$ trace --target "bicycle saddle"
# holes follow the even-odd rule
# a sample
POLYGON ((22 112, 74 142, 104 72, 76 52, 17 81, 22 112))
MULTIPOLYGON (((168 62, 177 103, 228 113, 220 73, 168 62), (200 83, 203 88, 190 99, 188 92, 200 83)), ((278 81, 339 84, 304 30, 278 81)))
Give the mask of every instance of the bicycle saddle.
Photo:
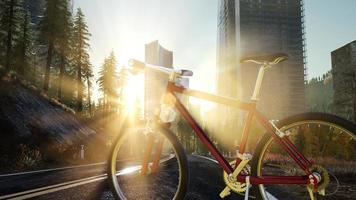
POLYGON ((274 65, 284 61, 288 59, 289 56, 287 54, 283 53, 274 53, 276 54, 259 55, 249 56, 245 56, 240 59, 240 62, 243 63, 248 62, 252 62, 258 64, 266 64, 266 63, 270 65, 274 65))

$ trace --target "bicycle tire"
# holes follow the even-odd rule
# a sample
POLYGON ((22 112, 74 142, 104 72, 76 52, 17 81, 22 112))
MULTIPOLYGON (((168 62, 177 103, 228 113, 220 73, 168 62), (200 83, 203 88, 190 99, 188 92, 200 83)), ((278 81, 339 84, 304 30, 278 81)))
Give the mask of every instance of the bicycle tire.
MULTIPOLYGON (((356 140, 356 125, 351 122, 346 120, 342 118, 331 114, 321 113, 305 113, 301 114, 298 114, 279 121, 276 125, 279 129, 286 129, 289 127, 297 126, 299 124, 304 124, 301 122, 305 122, 307 124, 312 122, 319 123, 323 126, 326 124, 333 125, 333 132, 335 127, 339 127, 341 130, 348 132, 344 132, 350 135, 351 140, 356 140)), ((262 170, 267 171, 269 169, 263 169, 264 167, 267 168, 268 165, 263 165, 262 160, 268 160, 263 157, 267 155, 267 150, 274 140, 270 133, 266 133, 261 139, 258 143, 254 153, 254 156, 251 163, 252 175, 254 176, 258 176, 262 175, 262 170)), ((268 199, 266 189, 263 185, 254 185, 252 189, 254 196, 258 199, 268 199)), ((270 149, 271 152, 275 151, 272 146, 270 149)), ((355 147, 354 142, 352 147, 355 147)), ((325 134, 322 132, 318 134, 325 134)), ((302 130, 298 132, 303 132, 302 130)), ((316 133, 313 134, 317 135, 316 133)))
MULTIPOLYGON (((189 171, 188 167, 187 158, 184 150, 175 134, 167 128, 159 127, 156 133, 160 133, 172 146, 174 150, 176 159, 178 163, 179 171, 179 179, 176 191, 172 199, 177 200, 184 199, 187 189, 189 181, 189 171)), ((116 199, 132 199, 127 197, 126 198, 127 194, 123 194, 122 187, 118 182, 117 175, 117 159, 116 157, 122 142, 125 140, 125 135, 129 134, 128 129, 122 133, 116 140, 112 148, 108 162, 108 173, 109 185, 113 194, 116 199)), ((164 179, 161 184, 161 186, 164 186, 164 179)), ((158 188, 162 193, 162 187, 158 188)), ((136 199, 140 197, 135 197, 136 199)), ((148 196, 144 198, 149 198, 148 196)), ((147 194, 143 194, 147 196, 147 194)))

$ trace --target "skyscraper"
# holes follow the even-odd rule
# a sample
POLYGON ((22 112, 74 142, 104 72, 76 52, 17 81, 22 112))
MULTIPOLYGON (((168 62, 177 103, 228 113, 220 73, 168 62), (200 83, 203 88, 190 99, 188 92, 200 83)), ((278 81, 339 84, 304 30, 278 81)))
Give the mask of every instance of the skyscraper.
MULTIPOLYGON (((145 70, 145 89, 144 100, 145 98, 144 106, 145 116, 150 118, 154 115, 157 108, 159 108, 161 96, 164 94, 166 85, 168 80, 168 75, 162 74, 152 70, 145 70)), ((173 52, 166 49, 161 46, 157 40, 152 42, 145 45, 145 62, 149 64, 167 67, 172 69, 173 61, 173 52)))
POLYGON ((348 119, 356 121, 356 41, 353 41, 331 52, 332 64, 333 87, 334 91, 333 100, 333 104, 334 112, 339 115, 348 119))
POLYGON ((265 54, 281 52, 289 54, 289 60, 275 66, 266 72, 261 93, 259 108, 271 118, 279 119, 288 115, 298 113, 304 111, 305 103, 304 84, 306 73, 304 31, 304 9, 302 0, 219 0, 218 16, 218 38, 217 61, 217 90, 220 95, 236 97, 243 100, 247 100, 251 97, 259 66, 251 64, 239 64, 240 56, 265 54))

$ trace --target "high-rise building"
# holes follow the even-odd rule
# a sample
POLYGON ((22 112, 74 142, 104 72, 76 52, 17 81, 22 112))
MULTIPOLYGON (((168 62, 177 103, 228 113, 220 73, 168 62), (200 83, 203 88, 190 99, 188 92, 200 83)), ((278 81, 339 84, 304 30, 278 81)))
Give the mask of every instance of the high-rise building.
POLYGON ((304 9, 302 0, 220 0, 218 9, 218 34, 217 65, 217 92, 221 95, 235 97, 246 101, 251 97, 256 79, 259 66, 251 64, 240 64, 239 61, 242 56, 249 55, 256 55, 274 53, 286 53, 290 55, 289 60, 275 66, 266 72, 262 88, 259 105, 259 109, 266 114, 269 118, 279 119, 285 116, 305 111, 305 102, 304 85, 306 78, 305 45, 304 34, 304 9))
MULTIPOLYGON (((162 95, 165 91, 168 79, 167 75, 151 70, 146 69, 145 74, 145 79, 144 110, 145 116, 150 118, 151 116, 155 114, 156 109, 160 107, 160 99, 162 95)), ((145 45, 145 62, 149 64, 161 66, 169 68, 173 68, 173 52, 166 49, 161 46, 157 40, 152 42, 145 45)))
POLYGON ((348 119, 356 121, 356 41, 353 41, 331 52, 332 66, 333 87, 334 91, 333 98, 333 104, 334 112, 339 115, 348 119))

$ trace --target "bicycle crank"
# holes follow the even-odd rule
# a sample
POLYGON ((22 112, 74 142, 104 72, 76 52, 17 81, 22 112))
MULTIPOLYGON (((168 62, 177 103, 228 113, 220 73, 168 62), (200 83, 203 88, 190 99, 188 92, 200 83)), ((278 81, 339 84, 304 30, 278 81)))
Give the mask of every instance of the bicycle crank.
POLYGON ((249 175, 251 171, 251 167, 248 164, 250 158, 242 158, 241 162, 239 164, 236 168, 235 167, 236 161, 231 161, 230 163, 231 167, 235 168, 235 169, 233 173, 231 174, 227 174, 224 170, 223 175, 224 181, 226 185, 225 189, 220 193, 220 198, 224 198, 232 193, 230 191, 243 195, 242 192, 246 192, 248 189, 250 185, 245 183, 238 182, 236 178, 237 176, 241 174, 245 175, 249 175))
MULTIPOLYGON (((246 190, 246 183, 242 183, 235 180, 237 179, 235 178, 230 175, 230 177, 224 170, 223 175, 224 181, 227 186, 234 192, 239 193, 245 192, 246 190)), ((251 172, 251 168, 249 164, 246 164, 239 174, 244 175, 249 175, 251 172)), ((230 164, 234 169, 235 167, 236 161, 231 161, 230 164)))

